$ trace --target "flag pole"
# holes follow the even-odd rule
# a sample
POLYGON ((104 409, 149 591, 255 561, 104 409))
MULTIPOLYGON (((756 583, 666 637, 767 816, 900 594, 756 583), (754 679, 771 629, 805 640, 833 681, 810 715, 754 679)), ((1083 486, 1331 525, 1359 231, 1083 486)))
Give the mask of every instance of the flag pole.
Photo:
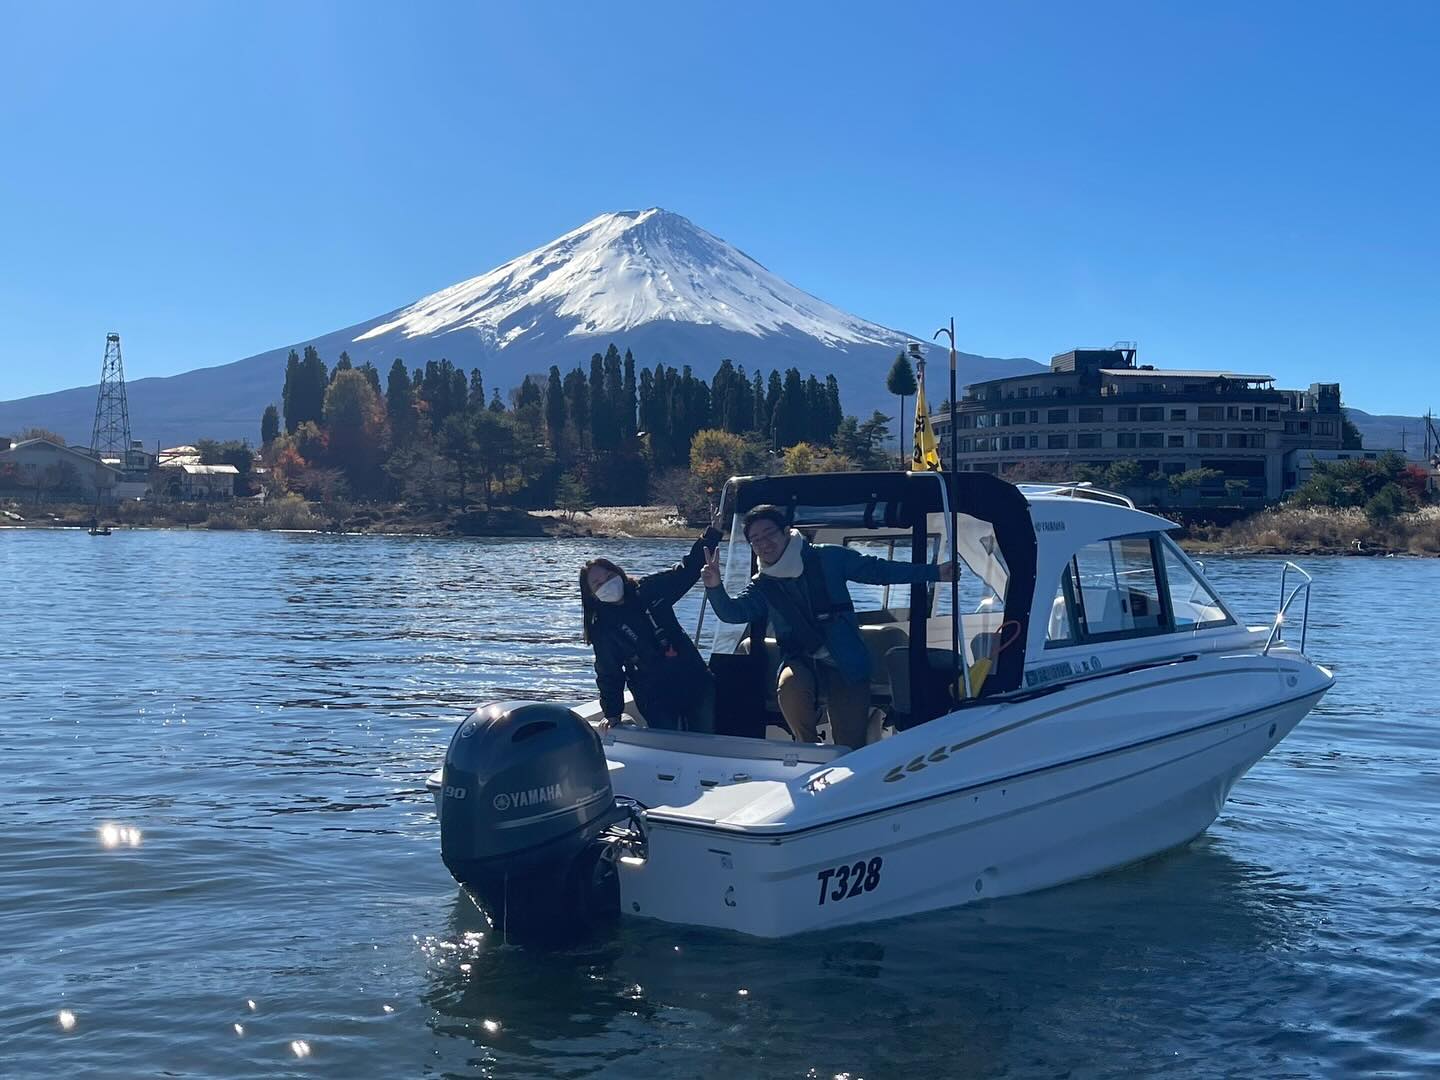
POLYGON ((963 674, 967 697, 970 691, 968 673, 964 665, 964 657, 960 654, 958 596, 958 510, 956 504, 957 489, 954 485, 954 479, 958 473, 957 410, 957 355, 955 340, 954 319, 952 315, 948 328, 943 327, 933 335, 932 340, 937 339, 943 334, 947 335, 949 346, 949 408, 950 476, 945 482, 950 488, 950 559, 952 567, 951 596, 952 636, 952 653, 958 672, 963 674))

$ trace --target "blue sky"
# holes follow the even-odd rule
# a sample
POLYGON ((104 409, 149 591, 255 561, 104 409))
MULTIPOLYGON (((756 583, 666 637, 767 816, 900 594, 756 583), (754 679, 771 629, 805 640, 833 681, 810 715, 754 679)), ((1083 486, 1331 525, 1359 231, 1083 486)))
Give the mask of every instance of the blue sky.
POLYGON ((0 400, 95 382, 108 329, 122 332, 129 379, 223 363, 354 323, 486 270, 607 210, 665 206, 732 242, 793 283, 861 316, 925 336, 953 313, 966 350, 1043 359, 1072 346, 1138 340, 1142 363, 1272 372, 1286 385, 1340 380, 1348 403, 1378 413, 1440 408, 1436 318, 1440 284, 1440 146, 1434 58, 1440 51, 1440 4, 1267 3, 769 4, 6 3, 0 40, 0 400))

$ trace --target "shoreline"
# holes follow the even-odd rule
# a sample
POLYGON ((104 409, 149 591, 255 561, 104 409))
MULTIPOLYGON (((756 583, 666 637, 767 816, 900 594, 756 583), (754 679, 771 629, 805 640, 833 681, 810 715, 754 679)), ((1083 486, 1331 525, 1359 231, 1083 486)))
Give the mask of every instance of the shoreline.
MULTIPOLYGON (((483 509, 415 510, 402 506, 368 505, 326 508, 289 498, 275 503, 178 504, 173 506, 123 506, 99 520, 113 530, 161 529, 294 532, 318 534, 498 538, 690 539, 705 526, 687 523, 674 506, 600 507, 571 515, 561 510, 483 509)), ((1194 525, 1180 529, 1175 538, 1189 555, 1342 556, 1440 558, 1440 507, 1430 507, 1386 521, 1370 521, 1358 510, 1278 508, 1257 513, 1227 526, 1194 525)), ((11 505, 1 511, 0 529, 88 530, 93 509, 72 504, 41 507, 11 505)))
MULTIPOLYGON (((401 506, 362 505, 339 511, 287 499, 277 506, 246 502, 122 506, 98 517, 100 525, 114 531, 172 530, 195 531, 259 531, 341 535, 396 535, 400 536, 502 538, 694 539, 705 526, 687 524, 675 507, 659 505, 604 507, 571 515, 561 510, 484 509, 414 510, 401 506)), ((88 531, 94 511, 91 507, 74 504, 55 504, 38 507, 10 504, 0 511, 0 530, 88 531)))

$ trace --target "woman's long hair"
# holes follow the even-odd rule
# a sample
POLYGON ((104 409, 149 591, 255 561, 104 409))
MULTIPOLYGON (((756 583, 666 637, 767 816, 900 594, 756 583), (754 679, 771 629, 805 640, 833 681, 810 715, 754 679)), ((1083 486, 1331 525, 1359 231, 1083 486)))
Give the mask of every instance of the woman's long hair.
POLYGON ((627 575, 621 568, 609 559, 601 557, 589 560, 582 566, 579 576, 579 585, 582 604, 582 624, 584 641, 588 644, 592 643, 594 638, 594 629, 597 624, 601 611, 605 605, 596 599, 588 583, 588 572, 597 565, 620 577, 623 582, 627 600, 632 595, 636 585, 635 580, 627 575))

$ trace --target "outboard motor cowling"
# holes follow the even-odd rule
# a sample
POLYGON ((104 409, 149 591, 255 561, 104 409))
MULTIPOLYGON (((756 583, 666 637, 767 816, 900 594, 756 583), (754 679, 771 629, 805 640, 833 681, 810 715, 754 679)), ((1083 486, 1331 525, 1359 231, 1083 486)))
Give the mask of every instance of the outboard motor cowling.
POLYGON ((505 936, 519 940, 564 940, 578 937, 619 912, 613 828, 634 815, 631 809, 616 802, 599 734, 572 710, 556 704, 508 702, 481 707, 463 723, 452 738, 445 761, 440 807, 442 858, 454 878, 467 888, 505 936))

